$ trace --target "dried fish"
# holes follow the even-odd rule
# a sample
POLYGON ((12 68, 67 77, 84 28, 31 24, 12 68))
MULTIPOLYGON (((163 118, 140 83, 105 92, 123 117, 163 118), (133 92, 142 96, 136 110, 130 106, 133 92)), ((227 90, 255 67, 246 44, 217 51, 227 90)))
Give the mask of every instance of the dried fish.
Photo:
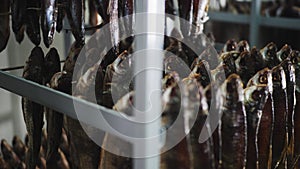
POLYGON ((203 61, 197 63, 193 69, 190 75, 189 74, 190 78, 192 76, 197 79, 197 80, 204 88, 211 82, 210 77, 210 73, 209 75, 210 71, 209 71, 210 69, 208 64, 205 60, 201 60, 203 61))
POLYGON ((0 31, 0 52, 4 50, 6 48, 10 34, 9 14, 10 6, 10 0, 5 0, 1 2, 3 3, 2 4, 0 8, 0 14, 1 12, 0 19, 0 26, 1 24, 0 31))
POLYGON ((248 124, 248 136, 247 145, 248 143, 247 152, 247 167, 256 168, 256 167, 260 168, 267 167, 271 153, 271 132, 270 127, 272 126, 267 126, 269 121, 273 122, 269 114, 273 112, 272 109, 272 104, 267 104, 268 100, 269 86, 264 84, 262 85, 252 86, 245 88, 245 103, 247 114, 247 122, 252 122, 248 124), (252 154, 255 157, 251 157, 252 154))
POLYGON ((282 66, 278 65, 272 69, 273 81, 273 91, 274 113, 274 124, 272 146, 273 150, 272 151, 272 169, 276 166, 283 165, 282 161, 283 151, 287 145, 287 126, 286 124, 288 112, 287 111, 287 90, 286 75, 282 66))
POLYGON ((237 50, 238 46, 237 42, 233 39, 231 39, 227 41, 226 42, 223 48, 222 52, 239 51, 237 50))
POLYGON ((0 156, 0 169, 10 169, 9 165, 7 163, 3 158, 4 157, 0 156))
POLYGON ((288 58, 292 51, 292 49, 289 45, 285 44, 277 53, 277 57, 279 61, 280 59, 280 63, 281 62, 287 58, 288 58))
POLYGON ((224 99, 223 110, 221 121, 221 139, 222 145, 221 149, 222 155, 221 163, 222 168, 227 169, 245 168, 246 164, 247 137, 247 126, 246 113, 243 101, 244 101, 243 85, 239 76, 235 74, 233 74, 228 77, 223 85, 224 99))
POLYGON ((46 84, 50 83, 50 81, 53 75, 61 70, 60 59, 58 52, 55 48, 51 48, 47 54, 46 53, 45 60, 45 69, 44 73, 45 83, 46 84))
POLYGON ((45 45, 48 49, 51 44, 52 44, 56 27, 57 17, 57 1, 55 0, 42 0, 41 3, 41 25, 44 42, 45 45))
POLYGON ((72 33, 76 41, 75 47, 77 47, 77 48, 84 45, 85 43, 85 38, 84 17, 83 0, 67 0, 66 14, 70 25, 72 30, 72 33))
POLYGON ((12 29, 15 35, 15 37, 18 43, 22 43, 21 42, 24 38, 25 25, 26 10, 27 12, 26 5, 27 1, 25 0, 12 0, 11 6, 12 20, 12 29))
POLYGON ((57 19, 56 30, 57 32, 61 32, 61 31, 63 27, 63 20, 65 16, 66 0, 57 0, 57 19))
POLYGON ((89 16, 89 25, 94 26, 96 26, 97 25, 99 21, 98 20, 98 14, 97 9, 95 5, 95 1, 93 0, 88 0, 88 4, 89 16))
POLYGON ((237 45, 236 51, 240 52, 243 53, 241 52, 246 52, 246 51, 250 52, 250 48, 249 43, 245 40, 241 40, 243 41, 239 41, 237 45))
POLYGON ((182 81, 185 83, 183 91, 184 91, 183 101, 184 109, 184 121, 185 131, 190 133, 187 135, 189 146, 191 147, 189 151, 190 155, 189 156, 191 163, 192 168, 200 168, 215 169, 215 163, 213 141, 212 137, 208 138, 205 142, 199 142, 200 134, 203 133, 208 136, 212 135, 210 127, 210 124, 206 122, 208 115, 208 107, 205 95, 204 96, 204 91, 202 87, 195 78, 189 78, 182 81))
POLYGON ((240 54, 240 55, 236 60, 235 62, 237 74, 241 77, 243 84, 246 86, 247 83, 251 77, 255 75, 257 71, 255 66, 256 62, 255 57, 252 57, 251 53, 247 51, 245 51, 240 54))
POLYGON ((25 14, 26 31, 27 35, 33 44, 37 46, 39 45, 41 40, 40 31, 40 12, 37 10, 41 8, 41 1, 37 0, 27 0, 26 7, 27 7, 26 16, 25 14))
MULTIPOLYGON (((23 114, 28 134, 28 141, 29 139, 28 145, 29 149, 28 152, 28 156, 26 160, 26 165, 28 169, 35 169, 40 148, 41 144, 42 131, 43 123, 43 106, 40 105, 28 99, 23 97, 22 100, 22 106, 23 114)), ((39 47, 35 47, 32 51, 26 63, 23 73, 23 77, 28 80, 41 84, 43 84, 44 62, 44 55, 42 49, 39 47)))
POLYGON ((95 1, 95 5, 97 9, 98 13, 101 17, 103 21, 105 24, 109 22, 110 20, 108 11, 109 5, 110 0, 93 0, 95 1))

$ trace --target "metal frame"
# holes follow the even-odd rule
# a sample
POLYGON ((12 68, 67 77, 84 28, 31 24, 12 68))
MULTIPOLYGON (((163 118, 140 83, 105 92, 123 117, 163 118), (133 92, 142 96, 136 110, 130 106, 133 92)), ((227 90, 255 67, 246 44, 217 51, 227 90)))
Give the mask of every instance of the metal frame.
POLYGON ((300 20, 298 19, 287 18, 273 17, 265 17, 260 15, 261 4, 262 0, 252 0, 251 7, 251 13, 250 15, 242 14, 234 14, 226 12, 217 12, 213 11, 209 12, 209 14, 210 20, 215 21, 219 21, 236 23, 245 24, 249 24, 250 28, 250 33, 249 38, 251 46, 252 45, 258 44, 259 31, 259 27, 262 26, 271 26, 280 28, 295 29, 300 29, 300 20))

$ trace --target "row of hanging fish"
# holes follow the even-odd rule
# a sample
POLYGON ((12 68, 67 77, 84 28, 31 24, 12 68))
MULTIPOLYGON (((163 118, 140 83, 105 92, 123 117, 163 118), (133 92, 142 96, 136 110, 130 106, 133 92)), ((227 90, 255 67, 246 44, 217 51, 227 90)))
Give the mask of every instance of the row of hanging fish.
MULTIPOLYGON (((119 46, 119 40, 122 39, 124 32, 132 32, 132 27, 133 20, 129 17, 118 23, 118 18, 133 14, 134 0, 88 0, 89 17, 88 22, 90 27, 86 27, 85 22, 85 11, 86 5, 85 0, 10 0, 4 0, 3 4, 0 9, 0 43, 0 51, 5 50, 10 34, 10 13, 11 15, 11 26, 17 42, 21 43, 24 38, 25 32, 33 44, 37 46, 40 44, 42 37, 46 47, 48 47, 54 42, 55 31, 60 33, 63 29, 67 30, 70 29, 63 26, 65 14, 67 16, 71 31, 77 43, 77 46, 82 46, 85 42, 85 32, 89 30, 95 30, 102 27, 106 24, 109 24, 109 32, 107 32, 110 38, 108 39, 115 48, 114 52, 119 54, 116 47, 119 46), (101 16, 102 22, 99 19, 101 16)), ((191 24, 196 25, 195 29, 185 27, 183 23, 181 26, 181 30, 183 34, 188 35, 190 34, 195 35, 202 31, 199 27, 204 22, 203 19, 207 19, 208 1, 204 1, 196 0, 192 1, 172 0, 166 0, 166 13, 168 14, 177 15, 187 20, 191 24)))
MULTIPOLYGON (((25 169, 27 168, 25 164, 26 158, 28 157, 29 141, 27 136, 26 134, 25 141, 25 142, 17 136, 15 136, 14 135, 11 146, 4 138, 1 142, 1 153, 2 151, 0 158, 0 168, 3 169, 25 169)), ((62 133, 62 138, 59 142, 59 151, 58 156, 57 156, 55 161, 52 161, 52 166, 47 168, 66 169, 70 169, 69 165, 70 161, 69 162, 68 141, 65 132, 62 133)), ((42 144, 39 150, 36 168, 41 169, 46 169, 46 159, 47 147, 50 145, 47 145, 47 136, 46 132, 43 132, 42 139, 42 144)))
MULTIPOLYGON (((275 43, 270 43, 260 50, 255 47, 250 49, 247 41, 236 42, 230 39, 218 55, 218 63, 211 61, 213 51, 209 48, 198 57, 191 66, 192 71, 187 77, 179 72, 173 72, 177 69, 171 67, 177 62, 176 58, 166 56, 164 64, 165 76, 163 82, 163 92, 162 97, 164 108, 162 115, 162 128, 168 128, 176 119, 192 118, 184 120, 181 127, 176 128, 177 134, 183 132, 189 120, 196 119, 195 124, 189 127, 189 132, 185 138, 170 150, 161 154, 161 161, 160 168, 164 169, 171 168, 177 168, 214 169, 218 168, 231 169, 273 169, 277 168, 292 169, 300 167, 299 159, 300 143, 299 113, 300 81, 300 52, 285 44, 279 51, 275 43), (205 142, 200 144, 198 140, 200 133, 204 129, 213 136, 205 142), (194 107, 199 107, 198 116, 189 114, 194 107), (183 115, 179 115, 180 107, 185 105, 183 115), (184 90, 178 86, 179 82, 185 84, 184 90), (215 122, 220 124, 214 129, 215 122), (207 119, 211 123, 204 123, 207 119)), ((110 79, 112 72, 114 73, 114 79, 123 77, 127 72, 122 70, 128 70, 128 63, 133 61, 130 52, 124 51, 116 61, 107 67, 104 83, 110 86, 103 89, 106 94, 115 89, 115 84, 110 79)), ((131 116, 132 112, 132 98, 135 92, 125 93, 132 90, 132 85, 127 89, 119 89, 119 101, 114 105, 108 95, 103 99, 104 105, 131 116)), ((99 168, 129 169, 133 167, 132 159, 115 155, 102 149, 99 168)), ((115 152, 129 151, 123 148, 130 149, 130 144, 107 133, 102 147, 113 148, 115 152)), ((175 53, 177 45, 168 45, 167 49, 183 59, 183 54, 175 53)), ((165 139, 173 139, 167 135, 165 139)))

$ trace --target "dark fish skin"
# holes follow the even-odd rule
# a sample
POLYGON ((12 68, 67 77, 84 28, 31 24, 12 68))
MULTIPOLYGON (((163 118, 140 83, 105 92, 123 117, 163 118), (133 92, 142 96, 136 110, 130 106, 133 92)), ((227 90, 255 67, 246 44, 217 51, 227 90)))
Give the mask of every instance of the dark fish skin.
POLYGON ((238 44, 237 43, 234 39, 231 39, 227 41, 226 42, 223 48, 222 52, 224 52, 237 51, 238 44))
MULTIPOLYGON (((295 91, 296 99, 296 103, 294 115, 294 139, 295 137, 294 144, 295 142, 294 149, 294 154, 296 155, 300 154, 300 52, 295 50, 291 52, 290 56, 289 56, 293 65, 294 65, 296 78, 296 93, 295 91)), ((297 167, 300 168, 300 163, 298 160, 297 167)))
POLYGON ((6 140, 2 140, 1 143, 1 148, 3 156, 3 158, 11 168, 21 169, 25 169, 26 168, 24 163, 22 163, 22 162, 14 152, 11 146, 10 146, 6 140))
POLYGON ((286 122, 288 114, 287 109, 288 111, 287 104, 287 90, 286 75, 282 66, 278 65, 280 66, 277 66, 272 69, 273 81, 273 91, 274 113, 274 123, 272 147, 273 147, 272 154, 272 168, 273 168, 277 165, 283 165, 280 162, 283 150, 287 145, 287 127, 286 122))
POLYGON ((236 69, 237 71, 236 67, 235 62, 238 58, 240 55, 240 53, 235 51, 230 51, 232 52, 228 52, 221 54, 219 60, 220 58, 221 63, 225 64, 229 69, 231 73, 236 73, 236 69))
POLYGON ((33 44, 37 46, 39 45, 41 40, 40 29, 40 13, 38 10, 41 6, 41 1, 37 0, 26 0, 27 3, 26 4, 27 8, 25 20, 26 26, 26 31, 27 35, 33 44))
POLYGON ((265 68, 265 62, 262 55, 259 50, 255 47, 253 47, 250 52, 252 57, 254 57, 256 61, 255 63, 255 67, 256 71, 260 71, 261 69, 265 68))
MULTIPOLYGON (((28 145, 29 149, 28 150, 28 155, 26 161, 26 165, 28 169, 35 169, 37 162, 38 157, 41 144, 42 131, 43 125, 43 106, 29 100, 23 97, 22 100, 22 106, 23 114, 25 122, 29 140, 28 145)), ((44 55, 42 49, 39 47, 35 47, 32 51, 26 63, 23 73, 23 78, 43 85, 44 60, 44 55)))
POLYGON ((4 50, 6 48, 7 44, 10 34, 9 13, 8 15, 10 8, 10 0, 5 0, 1 2, 3 3, 2 4, 0 8, 0 13, 3 15, 0 15, 0 23, 1 27, 0 28, 0 52, 4 50))
POLYGON ((61 150, 57 151, 59 152, 60 157, 58 162, 57 163, 59 169, 70 169, 69 163, 67 159, 66 158, 66 157, 62 151, 61 150))
MULTIPOLYGON (((60 113, 53 110, 47 108, 46 110, 47 130, 47 143, 46 162, 47 168, 57 168, 57 164, 56 162, 59 158, 59 154, 58 150, 62 134, 63 120, 63 115, 60 113)), ((52 89, 59 90, 60 85, 63 72, 59 72, 55 74, 54 75, 51 80, 49 85, 52 89)))
POLYGON ((258 144, 257 133, 259 132, 260 122, 260 118, 261 118, 264 107, 267 100, 269 87, 265 84, 261 85, 256 85, 248 87, 244 89, 245 100, 244 101, 246 110, 247 118, 247 155, 246 168, 249 169, 255 169, 259 168, 258 163, 259 165, 259 161, 258 155, 259 157, 258 144))
POLYGON ((47 48, 52 44, 56 27, 57 15, 57 11, 56 6, 57 8, 57 4, 56 0, 42 0, 41 3, 41 26, 44 43, 47 48))
POLYGON ((221 121, 221 131, 222 153, 222 159, 221 169, 228 169, 245 168, 246 164, 247 132, 247 126, 246 113, 243 101, 244 97, 243 89, 243 85, 239 76, 235 74, 233 74, 228 77, 223 85, 224 95, 225 99, 223 105, 223 111, 221 121))
POLYGON ((76 62, 81 50, 82 50, 83 46, 77 46, 77 42, 74 42, 71 47, 70 49, 64 65, 62 69, 68 73, 73 74, 74 68, 76 63, 77 64, 81 64, 77 62, 76 62))
POLYGON ((83 0, 66 0, 67 3, 66 12, 67 17, 72 30, 72 33, 76 41, 76 47, 81 46, 85 44, 85 38, 84 17, 83 0))
POLYGON ((237 51, 243 53, 241 52, 246 52, 246 51, 250 52, 250 48, 249 44, 246 40, 242 40, 238 42, 236 50, 237 51))
MULTIPOLYGON (((192 0, 178 0, 179 10, 179 14, 180 18, 185 19, 185 22, 189 22, 189 21, 192 16, 190 15, 192 8, 192 0)), ((188 35, 190 30, 189 29, 191 28, 187 28, 187 25, 183 23, 181 23, 181 30, 183 34, 184 35, 188 35)))
POLYGON ((245 87, 251 77, 256 74, 257 71, 255 65, 256 61, 254 56, 253 58, 251 54, 249 51, 245 51, 240 54, 240 55, 236 60, 235 62, 237 74, 240 76, 245 87))
POLYGON ((61 70, 60 59, 58 52, 55 48, 51 48, 47 54, 46 53, 45 60, 45 72, 44 76, 45 80, 45 84, 50 83, 50 81, 53 75, 61 70))
POLYGON ((13 139, 12 143, 13 147, 13 150, 22 162, 25 162, 25 160, 27 148, 20 138, 18 136, 14 136, 13 139))
POLYGON ((63 20, 65 16, 66 0, 57 0, 57 19, 56 30, 59 34, 63 28, 63 20))
POLYGON ((191 76, 195 77, 200 84, 205 88, 210 82, 211 81, 210 78, 209 71, 210 69, 208 64, 205 60, 201 60, 203 61, 198 62, 193 69, 190 75, 191 76))
POLYGON ((26 0, 11 0, 11 6, 12 24, 12 29, 15 35, 15 37, 18 43, 21 43, 24 38, 25 25, 26 9, 26 0))
POLYGON ((209 0, 193 0, 193 4, 192 2, 193 7, 192 10, 193 8, 192 24, 195 25, 191 28, 190 33, 191 36, 198 37, 196 36, 200 33, 202 33, 201 27, 202 21, 205 17, 205 12, 208 12, 209 4, 209 0))
POLYGON ((265 46, 265 47, 260 50, 261 55, 262 55, 267 67, 271 69, 272 68, 280 63, 280 61, 277 57, 277 47, 275 43, 271 42, 270 43, 265 46))
POLYGON ((183 104, 187 107, 184 107, 184 117, 185 121, 184 125, 186 130, 190 130, 189 134, 187 135, 188 141, 190 148, 189 153, 191 154, 189 155, 191 162, 191 168, 200 168, 215 169, 215 162, 214 153, 213 138, 211 137, 205 141, 200 143, 199 139, 201 132, 207 135, 211 136, 211 131, 209 123, 205 123, 207 119, 208 115, 208 107, 203 87, 199 84, 195 78, 189 78, 183 80, 184 86, 184 94, 183 99, 184 97, 183 104))
POLYGON ((65 157, 68 163, 70 162, 70 155, 69 148, 69 144, 66 132, 64 128, 62 128, 62 135, 60 144, 59 148, 62 153, 65 157))
MULTIPOLYGON (((288 136, 288 140, 289 148, 288 155, 289 157, 293 157, 294 155, 294 151, 293 153, 294 147, 294 119, 296 100, 296 94, 295 96, 296 88, 296 79, 295 68, 289 58, 288 58, 283 61, 282 61, 280 65, 283 67, 286 77, 287 98, 287 104, 288 111, 287 109, 288 114, 287 118, 288 136)), ((290 163, 290 160, 288 160, 288 163, 290 163)))
POLYGON ((93 0, 95 1, 95 5, 97 9, 98 13, 101 17, 104 22, 104 23, 108 23, 109 21, 109 13, 108 15, 109 1, 111 0, 93 0))
POLYGON ((109 3, 108 11, 109 15, 109 21, 110 33, 111 43, 113 47, 114 52, 117 54, 119 53, 118 45, 120 38, 120 26, 118 22, 119 12, 118 8, 119 4, 119 0, 110 0, 109 3))

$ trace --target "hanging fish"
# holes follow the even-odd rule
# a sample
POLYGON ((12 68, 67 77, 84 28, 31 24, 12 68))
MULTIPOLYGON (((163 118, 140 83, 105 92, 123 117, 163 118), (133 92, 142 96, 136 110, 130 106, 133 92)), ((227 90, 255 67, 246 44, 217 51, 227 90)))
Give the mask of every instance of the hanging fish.
POLYGON ((15 35, 15 37, 18 43, 22 43, 21 42, 24 38, 25 24, 26 10, 27 12, 26 5, 27 1, 25 0, 12 0, 11 5, 12 24, 12 29, 15 35))
POLYGON ((0 156, 0 169, 10 169, 10 167, 7 163, 3 158, 4 157, 0 156))
POLYGON ((180 25, 182 33, 184 36, 189 35, 190 31, 190 27, 186 27, 189 26, 185 23, 189 22, 191 25, 190 21, 192 20, 191 12, 192 14, 192 0, 178 0, 179 10, 179 17, 182 18, 180 21, 181 22, 180 25))
POLYGON ((61 70, 60 59, 58 52, 55 48, 51 48, 47 54, 46 53, 45 60, 45 65, 44 78, 45 84, 50 83, 50 81, 53 75, 61 70))
POLYGON ((67 72, 68 73, 73 74, 74 68, 76 63, 77 64, 82 64, 77 62, 76 62, 81 50, 83 46, 77 46, 77 42, 74 42, 71 47, 65 62, 63 68, 63 70, 67 72))
MULTIPOLYGON (((288 58, 283 61, 282 61, 280 65, 283 67, 286 77, 286 81, 287 101, 287 111, 288 115, 287 117, 288 137, 288 142, 289 146, 288 157, 289 158, 294 156, 294 151, 293 153, 294 147, 294 113, 296 102, 296 98, 295 94, 296 90, 296 79, 295 68, 289 58, 288 58)), ((288 163, 291 163, 290 159, 289 161, 288 159, 288 163)))
POLYGON ((280 63, 280 60, 278 60, 277 55, 277 47, 275 43, 271 42, 269 43, 268 43, 265 47, 260 50, 261 56, 262 54, 263 59, 266 64, 266 67, 271 68, 272 68, 280 63))
POLYGON ((3 158, 11 168, 25 169, 26 167, 24 163, 22 163, 22 162, 14 152, 12 148, 7 142, 6 140, 2 140, 1 143, 1 148, 3 156, 3 158))
MULTIPOLYGON (((28 134, 28 155, 26 161, 26 165, 28 169, 35 169, 37 162, 38 157, 41 144, 42 131, 43 125, 43 106, 31 101, 27 98, 23 97, 22 100, 22 106, 23 114, 28 134)), ((26 63, 23 73, 23 78, 43 85, 44 62, 44 53, 40 47, 35 47, 32 51, 26 63)))
POLYGON ((246 52, 246 51, 250 52, 250 48, 249 44, 246 40, 242 40, 238 42, 237 45, 236 51, 240 52, 243 53, 241 52, 246 52))
POLYGON ((198 35, 202 33, 203 33, 203 25, 208 19, 207 14, 209 7, 209 0, 193 0, 192 6, 193 8, 191 9, 193 13, 192 18, 192 24, 194 25, 190 31, 191 31, 190 34, 192 36, 198 35))
POLYGON ((185 83, 183 91, 184 119, 184 125, 186 133, 189 131, 187 137, 190 148, 189 155, 191 162, 192 168, 200 168, 215 169, 215 162, 214 153, 213 140, 210 136, 212 135, 210 127, 210 124, 206 122, 208 115, 208 107, 205 95, 202 86, 198 83, 196 79, 192 77, 182 81, 185 83), (203 142, 198 141, 202 132, 205 135, 209 136, 209 138, 203 142))
MULTIPOLYGON (((295 93, 296 97, 296 102, 294 114, 294 144, 294 154, 296 155, 300 154, 300 52, 295 50, 290 54, 291 63, 292 62, 293 64, 295 69, 296 81, 296 89, 295 93)), ((300 168, 300 161, 298 161, 297 164, 297 169, 300 168)))
POLYGON ((101 17, 103 21, 105 24, 109 22, 110 21, 109 14, 108 9, 109 11, 109 4, 110 0, 94 0, 96 8, 97 8, 98 13, 101 17))
POLYGON ((274 113, 274 122, 272 146, 273 147, 272 154, 272 168, 279 165, 283 166, 284 165, 282 161, 281 161, 284 154, 283 153, 284 150, 287 145, 287 129, 286 122, 288 113, 287 110, 287 90, 286 75, 282 66, 278 65, 272 69, 273 83, 273 91, 274 113))
POLYGON ((115 54, 118 54, 119 52, 118 45, 120 38, 120 30, 118 20, 119 14, 118 10, 118 6, 119 0, 110 0, 109 3, 108 11, 109 13, 109 20, 110 36, 113 49, 115 54))
POLYGON ((42 0, 41 3, 41 26, 44 42, 45 45, 48 49, 51 44, 52 44, 56 27, 57 17, 57 1, 55 0, 42 0))
POLYGON ((57 15, 56 30, 59 34, 63 28, 63 22, 65 15, 66 4, 66 0, 57 0, 57 15))
POLYGON ((66 9, 66 13, 69 23, 71 27, 72 33, 76 41, 75 47, 83 46, 85 43, 85 32, 84 23, 85 23, 84 19, 84 15, 83 0, 65 0, 67 1, 66 5, 67 5, 66 9))
POLYGON ((88 4, 89 16, 89 25, 93 27, 93 26, 97 26, 98 22, 99 22, 98 19, 98 14, 97 9, 95 5, 95 1, 93 0, 88 0, 88 4))
POLYGON ((222 108, 223 111, 221 121, 221 131, 222 153, 222 157, 221 162, 222 160, 221 168, 228 169, 245 168, 246 164, 246 159, 247 137, 247 126, 246 113, 243 101, 244 101, 243 85, 239 76, 235 74, 233 74, 228 77, 223 85, 222 84, 224 95, 223 93, 224 101, 222 108))
POLYGON ((61 150, 57 151, 59 152, 59 157, 60 155, 59 161, 57 163, 58 168, 61 169, 70 169, 69 163, 66 158, 64 154, 61 150))
POLYGON ((3 2, 2 0, 2 4, 0 8, 0 14, 1 12, 0 19, 0 52, 4 50, 6 48, 10 34, 9 16, 10 6, 10 0, 4 0, 3 2))
POLYGON ((25 145, 22 141, 18 136, 14 136, 13 139, 12 143, 13 147, 13 150, 22 162, 25 162, 26 153, 28 148, 25 145))
POLYGON ((250 52, 252 57, 254 57, 256 61, 255 64, 255 68, 256 72, 257 72, 261 70, 266 67, 265 64, 266 64, 261 53, 260 52, 256 47, 253 47, 250 52))
POLYGON ((26 31, 27 35, 33 44, 37 46, 39 45, 41 40, 40 31, 40 13, 39 11, 41 7, 41 1, 37 0, 26 0, 26 5, 27 9, 25 17, 26 29, 26 31))

